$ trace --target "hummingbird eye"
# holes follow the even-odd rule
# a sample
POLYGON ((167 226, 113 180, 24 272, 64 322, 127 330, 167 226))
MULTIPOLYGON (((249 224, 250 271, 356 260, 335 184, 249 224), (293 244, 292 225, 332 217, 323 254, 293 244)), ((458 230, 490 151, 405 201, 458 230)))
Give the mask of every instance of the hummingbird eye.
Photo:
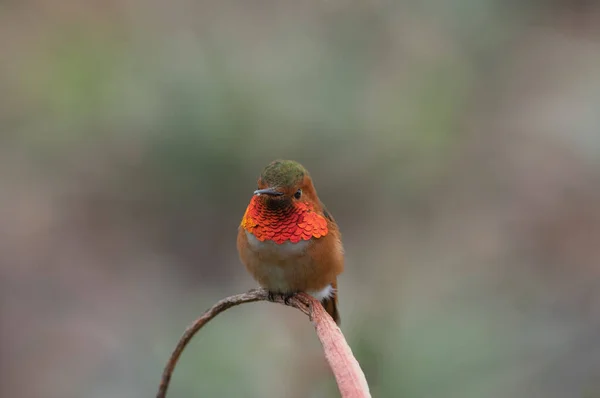
POLYGON ((294 196, 296 199, 300 199, 302 195, 302 191, 300 188, 294 195, 294 196))

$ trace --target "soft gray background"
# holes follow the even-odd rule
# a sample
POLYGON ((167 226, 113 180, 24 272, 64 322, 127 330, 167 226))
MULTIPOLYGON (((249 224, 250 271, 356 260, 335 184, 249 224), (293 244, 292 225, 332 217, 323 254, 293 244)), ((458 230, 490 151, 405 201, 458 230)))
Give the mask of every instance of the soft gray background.
MULTIPOLYGON (((0 9, 0 396, 26 398, 153 397, 166 359, 185 326, 219 298, 255 287, 235 253, 236 230, 261 168, 275 158, 295 158, 312 171, 319 193, 342 227, 347 255, 347 268, 340 281, 342 327, 367 376, 375 397, 545 397, 596 397, 600 392, 600 9, 594 1, 427 0, 423 1, 282 1, 3 0, 0 9)), ((212 322, 185 352, 172 381, 171 397, 335 397, 337 393, 311 325, 297 312, 263 302, 232 309, 212 322)))

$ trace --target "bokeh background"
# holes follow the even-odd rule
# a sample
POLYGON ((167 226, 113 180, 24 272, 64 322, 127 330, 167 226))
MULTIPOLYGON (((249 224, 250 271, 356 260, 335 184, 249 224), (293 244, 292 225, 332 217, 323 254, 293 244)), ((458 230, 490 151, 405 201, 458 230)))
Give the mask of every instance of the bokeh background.
MULTIPOLYGON (((347 255, 346 270, 340 279, 341 326, 366 374, 374 397, 600 397, 600 3, 581 0, 268 1, 2 0, 0 12, 0 396, 21 398, 146 397, 155 395, 163 366, 184 328, 216 300, 256 286, 237 258, 234 236, 262 167, 275 158, 297 159, 311 171, 320 195, 342 228, 347 255)), ((171 397, 336 397, 338 393, 310 323, 297 311, 262 302, 232 309, 211 322, 185 351, 172 380, 171 397)))

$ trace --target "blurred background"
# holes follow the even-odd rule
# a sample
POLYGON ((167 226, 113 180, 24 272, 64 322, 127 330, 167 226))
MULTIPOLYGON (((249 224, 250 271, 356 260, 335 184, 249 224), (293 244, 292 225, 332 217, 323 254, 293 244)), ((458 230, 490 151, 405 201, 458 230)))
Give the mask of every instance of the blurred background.
MULTIPOLYGON (((0 396, 27 398, 154 397, 164 364, 185 327, 218 299, 256 286, 237 258, 234 237, 262 167, 277 157, 299 160, 311 171, 320 195, 341 226, 347 255, 346 270, 339 280, 342 328, 367 377, 374 397, 600 397, 600 3, 582 0, 266 1, 2 0, 0 8, 0 396)), ((170 397, 339 397, 311 324, 298 312, 264 302, 231 309, 211 322, 187 347, 171 382, 170 397)))

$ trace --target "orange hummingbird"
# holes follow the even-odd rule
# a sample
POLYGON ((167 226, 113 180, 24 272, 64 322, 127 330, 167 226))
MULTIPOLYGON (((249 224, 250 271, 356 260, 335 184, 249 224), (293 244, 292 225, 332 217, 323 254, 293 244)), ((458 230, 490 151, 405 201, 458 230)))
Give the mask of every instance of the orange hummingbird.
POLYGON ((240 224, 237 240, 237 248, 242 262, 253 277, 262 287, 268 289, 271 300, 276 293, 282 295, 286 300, 299 292, 305 292, 320 300, 326 310, 339 325, 340 319, 337 308, 337 276, 342 273, 344 266, 343 248, 339 229, 335 221, 318 197, 310 175, 304 167, 295 161, 285 160, 276 160, 265 167, 258 180, 258 188, 251 199, 240 224))

